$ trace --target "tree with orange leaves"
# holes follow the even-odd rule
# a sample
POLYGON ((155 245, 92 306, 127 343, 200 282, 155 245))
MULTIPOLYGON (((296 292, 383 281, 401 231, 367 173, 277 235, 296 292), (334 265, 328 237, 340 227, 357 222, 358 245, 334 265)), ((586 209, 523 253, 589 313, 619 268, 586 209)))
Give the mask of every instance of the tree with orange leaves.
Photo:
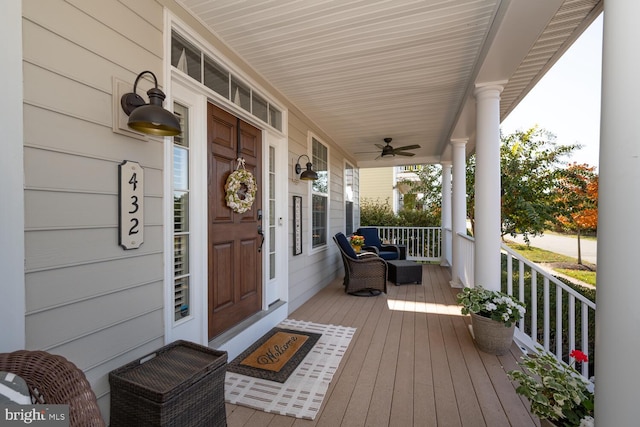
POLYGON ((578 263, 582 265, 580 239, 582 231, 589 230, 596 230, 597 226, 598 212, 597 208, 598 192, 598 176, 595 171, 595 167, 584 164, 573 163, 568 166, 559 182, 556 192, 559 204, 562 208, 562 214, 556 219, 567 229, 577 232, 578 250, 578 263))

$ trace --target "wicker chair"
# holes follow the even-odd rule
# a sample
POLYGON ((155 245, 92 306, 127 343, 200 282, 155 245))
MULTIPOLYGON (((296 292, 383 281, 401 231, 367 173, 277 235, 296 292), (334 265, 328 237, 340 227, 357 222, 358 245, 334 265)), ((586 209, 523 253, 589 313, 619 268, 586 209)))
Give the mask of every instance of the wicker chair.
POLYGON ((345 235, 342 233, 337 233, 333 238, 341 253, 342 259, 344 264, 345 272, 344 282, 345 292, 354 295, 363 296, 378 295, 382 292, 386 293, 387 289, 387 283, 388 267, 386 261, 375 254, 371 252, 364 252, 360 254, 356 254, 345 235))
POLYGON ((65 358, 61 356, 42 351, 19 350, 11 353, 0 353, 0 371, 12 372, 24 379, 27 384, 34 403, 39 404, 69 404, 70 427, 104 427, 105 423, 101 416, 96 397, 83 371, 65 358))

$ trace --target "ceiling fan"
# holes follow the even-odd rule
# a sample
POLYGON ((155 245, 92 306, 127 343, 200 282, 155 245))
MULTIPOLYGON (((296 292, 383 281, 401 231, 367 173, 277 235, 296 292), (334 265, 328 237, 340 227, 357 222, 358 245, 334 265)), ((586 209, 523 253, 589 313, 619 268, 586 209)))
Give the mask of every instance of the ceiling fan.
POLYGON ((376 159, 381 157, 400 156, 406 156, 410 157, 416 154, 405 150, 412 150, 420 148, 420 145, 411 145, 395 148, 390 145, 392 138, 387 137, 383 139, 386 145, 376 144, 375 145, 382 150, 380 154, 376 159))

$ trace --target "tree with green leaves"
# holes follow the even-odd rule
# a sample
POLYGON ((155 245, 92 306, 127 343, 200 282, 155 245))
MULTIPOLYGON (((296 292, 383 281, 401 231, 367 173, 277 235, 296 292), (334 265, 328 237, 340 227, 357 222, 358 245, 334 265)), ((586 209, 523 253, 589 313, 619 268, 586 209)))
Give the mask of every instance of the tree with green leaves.
POLYGON ((417 176, 418 180, 402 179, 397 182, 396 187, 404 186, 406 190, 403 195, 404 197, 404 207, 411 210, 416 209, 420 210, 425 209, 431 211, 435 211, 441 209, 442 195, 441 187, 442 173, 442 169, 440 165, 428 165, 416 165, 412 168, 412 172, 417 176))
MULTIPOLYGON (((536 126, 525 131, 517 131, 509 135, 502 135, 500 148, 502 236, 522 234, 528 244, 530 236, 541 235, 551 224, 555 224, 559 215, 562 211, 562 206, 557 197, 556 189, 563 178, 567 175, 565 157, 581 146, 577 144, 561 145, 556 142, 556 137, 551 133, 536 126)), ((471 159, 467 164, 467 175, 468 213, 472 223, 472 230, 474 225, 474 205, 475 159, 471 159)))

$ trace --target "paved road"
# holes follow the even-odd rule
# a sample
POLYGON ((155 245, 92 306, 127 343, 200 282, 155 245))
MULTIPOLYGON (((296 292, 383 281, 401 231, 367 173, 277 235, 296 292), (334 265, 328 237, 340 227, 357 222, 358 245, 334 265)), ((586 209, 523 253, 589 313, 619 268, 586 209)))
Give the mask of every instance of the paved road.
MULTIPOLYGON (((572 257, 577 258, 578 251, 577 238, 564 236, 555 234, 545 234, 542 236, 530 237, 530 242, 531 246, 572 257)), ((583 238, 581 242, 582 261, 597 264, 597 241, 583 238)), ((515 238, 509 235, 504 238, 507 240, 515 240, 516 242, 524 244, 524 240, 520 234, 515 238)))

